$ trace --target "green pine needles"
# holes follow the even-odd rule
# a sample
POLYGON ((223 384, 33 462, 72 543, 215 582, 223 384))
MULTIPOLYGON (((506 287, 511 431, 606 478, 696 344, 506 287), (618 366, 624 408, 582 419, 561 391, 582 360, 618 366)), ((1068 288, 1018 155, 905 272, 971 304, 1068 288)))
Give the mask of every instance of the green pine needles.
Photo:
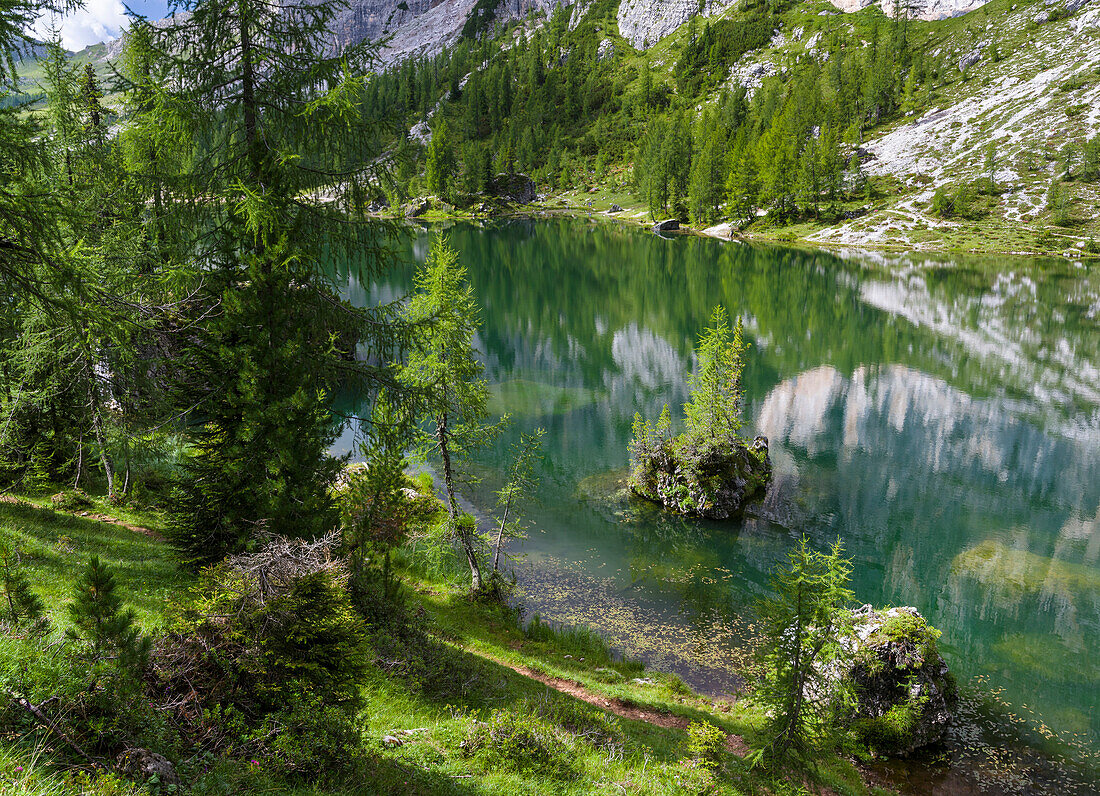
POLYGON ((684 407, 688 435, 700 441, 735 441, 742 424, 742 410, 743 394, 741 382, 746 346, 743 339, 742 321, 739 317, 731 330, 725 309, 719 305, 713 311, 710 324, 702 334, 696 352, 699 365, 697 371, 689 377, 690 399, 684 407))
MULTIPOLYGON (((698 365, 696 372, 689 375, 690 399, 684 406, 686 432, 675 439, 679 447, 705 448, 738 443, 742 422, 742 375, 747 345, 744 341, 742 321, 738 318, 734 327, 730 327, 726 310, 720 305, 714 308, 709 326, 704 329, 695 352, 698 365)), ((652 425, 639 414, 635 415, 632 429, 631 454, 637 476, 637 468, 644 467, 648 455, 665 444, 673 441, 671 413, 666 405, 656 425, 652 425)))
POLYGON ((82 642, 93 660, 114 660, 120 668, 136 672, 145 667, 151 648, 151 639, 142 635, 133 610, 125 608, 113 572, 96 556, 92 556, 74 587, 73 598, 67 607, 72 626, 66 634, 71 640, 82 642))
POLYGON ((0 591, 2 595, 0 606, 4 618, 13 627, 23 625, 30 626, 32 630, 43 631, 48 628, 49 622, 43 602, 32 590, 18 551, 5 543, 0 543, 0 591))
POLYGON ((786 564, 777 570, 772 582, 774 596, 763 600, 757 608, 763 631, 757 653, 757 674, 753 696, 770 717, 754 759, 758 762, 768 759, 781 762, 791 758, 806 761, 831 731, 838 707, 839 685, 830 680, 831 665, 844 654, 839 640, 850 633, 854 595, 849 588, 851 565, 839 540, 826 552, 813 551, 804 535, 799 543, 789 554, 786 564))
POLYGON ((507 415, 494 423, 488 422, 488 387, 473 342, 480 325, 479 310, 465 269, 459 262, 457 254, 441 236, 433 240, 427 260, 415 277, 415 291, 403 314, 404 320, 414 332, 414 344, 399 375, 399 382, 407 389, 420 396, 423 417, 431 427, 418 433, 420 452, 439 462, 445 483, 451 532, 461 544, 471 571, 472 589, 479 590, 482 583, 481 562, 482 544, 474 521, 462 518, 456 494, 460 465, 477 449, 493 438, 507 420, 507 415))
POLYGON ((671 415, 666 405, 655 427, 636 413, 630 446, 631 462, 631 488, 638 494, 681 513, 723 519, 740 514, 747 502, 765 489, 772 473, 766 440, 756 439, 749 447, 741 439, 743 400, 742 377, 746 348, 741 319, 731 329, 725 309, 717 305, 695 351, 698 368, 688 378, 691 399, 684 405, 685 431, 673 437, 671 415))

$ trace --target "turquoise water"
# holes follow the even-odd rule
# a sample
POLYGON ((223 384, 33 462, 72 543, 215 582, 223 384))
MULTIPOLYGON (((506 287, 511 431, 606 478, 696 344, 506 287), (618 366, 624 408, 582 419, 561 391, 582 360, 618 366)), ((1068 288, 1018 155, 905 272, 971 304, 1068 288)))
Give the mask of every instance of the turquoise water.
MULTIPOLYGON (((1068 788, 1070 762, 1095 764, 1100 735, 1100 275, 1068 260, 836 253, 757 247, 692 237, 664 238, 607 224, 535 220, 449 229, 483 306, 482 349, 496 409, 513 414, 512 428, 477 463, 482 485, 467 495, 476 508, 489 508, 510 445, 523 430, 547 429, 538 502, 528 507, 529 538, 513 551, 526 608, 555 620, 594 626, 628 652, 715 694, 737 689, 738 658, 751 631, 748 608, 767 587, 768 573, 804 532, 818 548, 840 537, 854 562, 854 591, 866 603, 916 606, 943 633, 941 647, 968 694, 950 765, 913 788, 966 793, 957 776, 961 759, 969 779, 997 789, 1068 788), (768 436, 776 474, 766 499, 741 521, 721 523, 678 519, 618 494, 634 412, 655 419, 666 402, 676 414, 684 399, 695 339, 717 302, 743 318, 751 347, 745 373, 747 432, 768 436)), ((387 300, 407 290, 412 272, 406 267, 381 284, 348 286, 357 302, 387 300)), ((407 241, 407 259, 423 259, 429 236, 421 232, 407 241)))

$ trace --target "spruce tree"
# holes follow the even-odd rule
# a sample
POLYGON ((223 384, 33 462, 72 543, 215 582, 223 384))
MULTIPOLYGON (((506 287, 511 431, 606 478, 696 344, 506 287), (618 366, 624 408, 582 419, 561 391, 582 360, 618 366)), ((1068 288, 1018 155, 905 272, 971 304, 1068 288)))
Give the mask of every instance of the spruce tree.
POLYGON ((383 120, 363 117, 364 79, 371 53, 363 47, 333 48, 330 27, 342 4, 334 0, 288 6, 257 0, 188 0, 169 25, 148 30, 151 52, 161 54, 147 71, 151 101, 140 103, 130 123, 156 156, 154 182, 164 184, 164 227, 174 232, 165 260, 172 263, 179 288, 191 296, 172 326, 188 330, 172 339, 176 409, 192 420, 184 428, 194 454, 184 464, 170 534, 186 561, 200 565, 241 549, 258 529, 295 536, 318 534, 336 525, 335 508, 327 491, 340 465, 328 453, 341 425, 327 409, 336 387, 362 394, 392 381, 385 363, 392 361, 396 341, 392 307, 357 310, 341 299, 332 277, 333 263, 367 281, 389 264, 383 249, 387 226, 364 221, 358 213, 384 176, 378 167, 383 120))
POLYGON ((445 121, 440 121, 432 132, 432 136, 427 149, 426 172, 426 181, 429 192, 446 200, 450 195, 451 181, 455 165, 454 158, 445 121))
POLYGON ((702 135, 704 139, 700 152, 692 161, 689 201, 692 220, 701 224, 709 224, 718 218, 726 183, 725 166, 722 150, 722 144, 714 130, 702 135))

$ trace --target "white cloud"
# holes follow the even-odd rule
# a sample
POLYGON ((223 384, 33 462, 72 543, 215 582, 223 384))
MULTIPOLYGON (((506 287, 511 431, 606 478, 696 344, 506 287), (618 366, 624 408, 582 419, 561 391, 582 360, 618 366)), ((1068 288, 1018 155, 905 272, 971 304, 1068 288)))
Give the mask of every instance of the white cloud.
MULTIPOLYGON (((60 19, 60 32, 63 47, 69 50, 78 51, 89 45, 117 37, 129 24, 123 3, 118 0, 86 0, 82 8, 60 19)), ((50 16, 43 16, 35 26, 35 35, 41 38, 47 37, 51 26, 56 20, 50 16)))

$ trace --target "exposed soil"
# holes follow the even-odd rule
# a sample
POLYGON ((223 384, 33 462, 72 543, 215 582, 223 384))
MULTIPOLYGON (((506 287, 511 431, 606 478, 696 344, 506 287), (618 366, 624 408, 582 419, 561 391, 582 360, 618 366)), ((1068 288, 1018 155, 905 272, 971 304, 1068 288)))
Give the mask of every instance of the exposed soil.
MULTIPOLYGON (((494 662, 501 664, 524 676, 537 681, 553 689, 600 708, 626 719, 645 722, 662 728, 686 730, 690 724, 689 720, 666 711, 651 708, 618 698, 611 698, 593 691, 576 681, 551 676, 521 665, 515 665, 493 658, 494 662)), ((749 748, 740 736, 733 734, 728 734, 726 744, 726 749, 740 757, 748 753, 749 748)))
POLYGON ((0 495, 0 502, 19 505, 43 511, 47 511, 114 525, 128 530, 160 541, 164 540, 163 536, 157 532, 147 528, 129 523, 117 518, 105 514, 92 512, 87 510, 72 512, 43 507, 20 498, 9 495, 0 495))

